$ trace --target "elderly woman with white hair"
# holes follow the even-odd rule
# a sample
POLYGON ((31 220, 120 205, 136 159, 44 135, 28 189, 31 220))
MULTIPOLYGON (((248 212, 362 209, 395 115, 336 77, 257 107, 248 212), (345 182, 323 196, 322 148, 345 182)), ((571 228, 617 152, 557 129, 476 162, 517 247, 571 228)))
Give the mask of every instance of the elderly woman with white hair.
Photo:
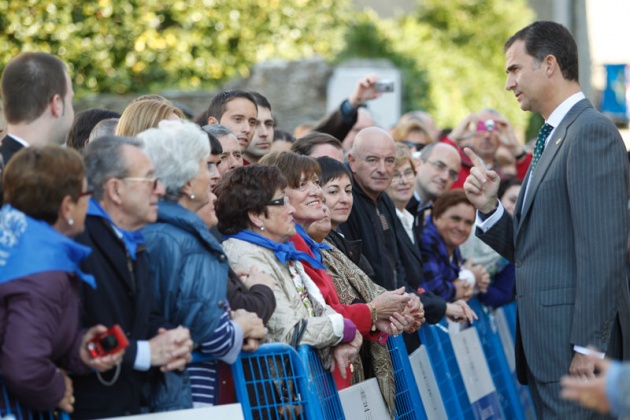
MULTIPOLYGON (((143 141, 145 150, 155 165, 157 177, 166 187, 166 195, 158 205, 158 221, 142 229, 147 243, 149 264, 156 300, 161 306, 165 317, 172 323, 186 326, 190 331, 193 341, 200 346, 200 351, 214 356, 219 360, 232 364, 242 349, 255 350, 264 335, 264 324, 255 314, 242 310, 234 311, 230 320, 230 309, 226 297, 226 289, 229 264, 222 248, 196 212, 210 202, 210 217, 216 218, 213 202, 217 199, 210 190, 210 173, 206 164, 210 150, 207 134, 193 123, 173 121, 161 121, 159 126, 140 133, 137 137, 143 141)), ((202 362, 188 365, 194 406, 211 405, 218 401, 218 375, 216 362, 202 362)))

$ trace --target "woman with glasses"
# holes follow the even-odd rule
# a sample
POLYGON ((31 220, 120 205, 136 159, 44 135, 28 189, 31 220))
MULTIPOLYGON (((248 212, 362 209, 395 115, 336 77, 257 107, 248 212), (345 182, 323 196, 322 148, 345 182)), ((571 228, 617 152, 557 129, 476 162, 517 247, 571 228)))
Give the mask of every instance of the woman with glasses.
MULTIPOLYGON (((53 146, 39 148, 33 147, 23 149, 12 158, 3 174, 4 204, 0 212, 0 386, 4 383, 12 397, 28 408, 39 410, 50 410, 57 407, 69 413, 74 410, 73 384, 66 371, 87 373, 93 368, 102 371, 109 369, 122 358, 124 352, 94 359, 88 354, 87 341, 106 331, 105 327, 99 325, 86 332, 79 329, 80 300, 78 288, 81 281, 96 287, 94 277, 81 272, 78 265, 92 252, 89 248, 74 242, 71 238, 83 231, 90 192, 87 185, 83 160, 77 151, 53 146)), ((0 400, 0 415, 4 414, 8 400, 0 400)))
MULTIPOLYGON (((215 201, 215 196, 210 191, 210 174, 207 161, 210 150, 207 134, 194 123, 171 121, 162 121, 158 126, 141 133, 137 137, 144 142, 144 148, 156 167, 156 175, 166 188, 165 196, 159 204, 157 222, 147 226, 143 230, 147 245, 149 265, 154 284, 154 295, 166 319, 174 325, 182 325, 189 328, 193 342, 200 346, 200 351, 229 364, 234 363, 241 350, 255 350, 264 336, 263 322, 255 314, 242 310, 235 310, 230 317, 230 307, 226 297, 228 262, 225 253, 204 222, 196 213, 204 206, 215 201)), ((193 403, 195 407, 214 405, 218 400, 217 373, 217 362, 189 363, 187 370, 190 376, 193 403)), ((210 218, 216 217, 210 208, 210 218)))
POLYGON ((218 186, 217 214, 219 219, 218 229, 226 236, 223 246, 234 270, 254 267, 274 278, 274 292, 277 307, 267 324, 269 340, 289 343, 293 345, 306 344, 319 350, 324 367, 335 371, 338 366, 341 377, 350 379, 346 369, 357 357, 362 338, 353 322, 343 316, 326 303, 324 296, 313 279, 306 273, 305 264, 309 261, 319 266, 313 256, 298 250, 288 239, 296 234, 296 224, 294 220, 296 209, 290 202, 286 179, 277 167, 257 164, 236 169, 228 174, 218 186))

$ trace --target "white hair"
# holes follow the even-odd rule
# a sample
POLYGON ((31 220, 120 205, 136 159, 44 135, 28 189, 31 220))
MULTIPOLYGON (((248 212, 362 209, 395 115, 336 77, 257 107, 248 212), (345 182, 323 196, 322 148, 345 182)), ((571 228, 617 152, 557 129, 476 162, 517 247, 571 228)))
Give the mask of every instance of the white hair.
POLYGON ((174 121, 164 120, 159 123, 157 128, 151 128, 138 134, 136 137, 144 142, 144 149, 151 159, 156 169, 156 175, 165 186, 166 190, 165 200, 175 202, 180 198, 181 190, 186 183, 195 177, 199 170, 199 162, 206 159, 210 152, 210 147, 207 134, 194 123, 183 121, 174 121))

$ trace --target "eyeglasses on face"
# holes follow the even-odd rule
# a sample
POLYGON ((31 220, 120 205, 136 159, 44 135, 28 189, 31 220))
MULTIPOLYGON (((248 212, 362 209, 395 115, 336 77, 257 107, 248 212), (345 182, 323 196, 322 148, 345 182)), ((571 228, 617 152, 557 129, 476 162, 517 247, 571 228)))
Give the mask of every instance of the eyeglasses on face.
POLYGON ((152 188, 156 190, 159 180, 159 178, 155 177, 151 178, 139 177, 125 177, 127 178, 122 178, 123 181, 140 182, 147 182, 152 183, 152 188))
POLYGON ((79 197, 89 196, 93 195, 93 189, 92 187, 88 187, 87 190, 79 193, 79 197))
POLYGON ((284 196, 279 198, 271 200, 266 203, 266 205, 275 206, 283 206, 287 207, 289 204, 289 198, 286 196, 284 196))
POLYGON ((393 176, 392 179, 392 183, 396 183, 400 182, 403 178, 407 180, 410 180, 414 178, 415 174, 415 173, 412 168, 408 168, 402 173, 398 171, 395 171, 393 176))
POLYGON ((448 171, 448 175, 451 180, 453 181, 457 181, 459 177, 459 173, 456 171, 448 168, 448 167, 444 162, 440 161, 428 161, 426 162, 430 164, 440 173, 441 173, 445 171, 448 171))

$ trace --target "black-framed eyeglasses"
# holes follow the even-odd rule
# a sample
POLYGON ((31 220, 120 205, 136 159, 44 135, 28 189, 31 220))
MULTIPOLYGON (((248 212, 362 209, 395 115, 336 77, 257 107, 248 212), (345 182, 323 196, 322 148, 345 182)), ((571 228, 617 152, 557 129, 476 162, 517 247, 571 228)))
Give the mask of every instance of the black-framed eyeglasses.
POLYGON ((156 190, 159 180, 159 178, 155 177, 151 178, 139 177, 125 177, 127 178, 122 178, 123 181, 142 182, 147 182, 152 183, 152 188, 156 190))
POLYGON ((284 196, 279 198, 271 200, 266 203, 266 205, 277 206, 285 206, 285 207, 289 205, 289 198, 286 196, 284 196))
POLYGON ((88 187, 87 190, 79 193, 79 197, 90 196, 94 195, 93 194, 93 189, 92 187, 88 187))

